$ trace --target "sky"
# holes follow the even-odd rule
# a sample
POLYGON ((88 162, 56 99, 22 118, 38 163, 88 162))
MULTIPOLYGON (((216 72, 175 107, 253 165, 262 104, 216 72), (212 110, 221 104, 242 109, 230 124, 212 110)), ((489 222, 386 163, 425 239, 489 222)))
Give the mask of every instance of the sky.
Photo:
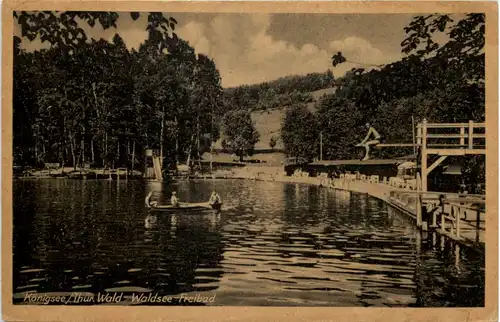
MULTIPOLYGON (((331 64, 331 56, 339 50, 350 61, 376 65, 389 63, 402 58, 401 43, 405 37, 404 28, 412 20, 412 15, 402 14, 263 14, 225 13, 221 14, 209 13, 173 13, 172 15, 178 22, 175 32, 183 39, 188 41, 197 53, 205 54, 213 59, 220 73, 223 87, 231 87, 243 84, 254 84, 289 75, 307 74, 313 72, 325 72, 329 67, 337 78, 357 65, 345 63, 334 68, 331 64)), ((146 28, 147 18, 145 13, 138 20, 133 21, 128 13, 121 13, 116 28, 105 30, 99 25, 93 28, 83 24, 87 37, 110 39, 117 33, 122 37, 129 48, 137 48, 147 36, 146 28)), ((39 39, 30 43, 27 39, 23 39, 22 47, 29 51, 41 47, 39 39)), ((20 28, 16 24, 15 34, 20 36, 20 28)))

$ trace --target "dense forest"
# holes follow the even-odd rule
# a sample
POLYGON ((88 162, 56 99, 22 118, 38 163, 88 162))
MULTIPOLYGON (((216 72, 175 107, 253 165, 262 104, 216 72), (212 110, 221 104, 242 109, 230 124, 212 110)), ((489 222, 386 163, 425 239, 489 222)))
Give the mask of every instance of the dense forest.
POLYGON ((285 108, 296 104, 313 102, 313 99, 310 93, 311 92, 331 87, 334 85, 333 71, 329 70, 323 73, 312 73, 305 75, 296 75, 279 78, 273 81, 252 85, 244 85, 236 87, 224 89, 223 97, 226 108, 234 110, 235 109, 254 111, 261 111, 285 108))
MULTIPOLYGON (((301 104, 297 104, 288 110, 282 129, 282 137, 287 155, 311 160, 319 155, 319 133, 322 132, 324 159, 349 159, 361 157, 365 150, 354 147, 366 134, 365 123, 370 122, 382 135, 385 141, 391 143, 412 143, 412 116, 416 124, 425 118, 430 122, 467 122, 471 120, 478 122, 485 121, 484 14, 468 14, 461 20, 455 21, 448 15, 416 16, 405 29, 408 38, 401 40, 402 52, 407 54, 402 60, 388 64, 377 69, 366 70, 356 67, 343 77, 336 80, 337 88, 334 94, 324 96, 317 104, 314 115, 301 104), (441 45, 434 41, 437 33, 447 33, 449 40, 441 45)), ((412 153, 414 149, 401 148, 397 149, 375 149, 373 153, 374 157, 383 158, 402 156, 412 153)), ((484 156, 483 157, 459 158, 461 162, 484 166, 484 156)), ((332 56, 332 63, 334 67, 348 60, 340 52, 332 56)))
MULTIPOLYGON (((160 13, 149 13, 147 29, 149 37, 137 50, 128 50, 122 38, 117 33, 112 41, 88 39, 76 20, 94 26, 99 23, 103 28, 114 28, 119 17, 116 13, 49 12, 31 13, 23 12, 15 16, 21 26, 23 39, 32 40, 37 37, 51 44, 50 48, 31 52, 20 49, 21 39, 14 37, 14 160, 16 164, 38 165, 48 161, 75 167, 86 162, 98 166, 131 166, 139 161, 144 149, 155 149, 161 155, 176 160, 166 160, 173 162, 197 155, 219 137, 219 127, 216 122, 222 110, 222 90, 219 73, 213 61, 204 55, 196 55, 194 49, 173 33, 177 21, 160 13)), ((140 13, 131 13, 132 18, 137 19, 140 13)))

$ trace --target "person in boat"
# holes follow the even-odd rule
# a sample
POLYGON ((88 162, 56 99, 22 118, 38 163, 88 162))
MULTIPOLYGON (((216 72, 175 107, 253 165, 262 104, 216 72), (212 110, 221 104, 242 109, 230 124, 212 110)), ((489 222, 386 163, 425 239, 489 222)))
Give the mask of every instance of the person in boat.
POLYGON ((151 201, 152 192, 148 192, 150 193, 146 196, 145 203, 148 208, 152 207, 156 207, 157 206, 157 202, 155 201, 151 201))
POLYGON ((171 205, 174 207, 179 207, 180 205, 179 201, 176 195, 176 192, 174 191, 172 192, 171 201, 171 205))
POLYGON ((211 195, 209 200, 209 204, 213 209, 222 203, 221 198, 218 193, 214 190, 211 195))
POLYGON ((380 144, 381 136, 375 128, 368 123, 366 123, 366 126, 368 130, 368 132, 366 136, 360 143, 355 146, 360 147, 365 147, 366 151, 365 157, 361 160, 364 161, 369 160, 370 146, 380 144), (369 139, 372 137, 373 135, 373 139, 369 139))

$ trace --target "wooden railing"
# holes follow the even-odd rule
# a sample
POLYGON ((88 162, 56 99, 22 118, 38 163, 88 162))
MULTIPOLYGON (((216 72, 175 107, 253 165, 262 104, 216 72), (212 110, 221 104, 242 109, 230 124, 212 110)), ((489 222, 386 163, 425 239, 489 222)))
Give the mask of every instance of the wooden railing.
MULTIPOLYGON (((480 207, 474 207, 452 203, 447 203, 451 209, 448 213, 443 209, 440 214, 441 220, 439 227, 442 233, 449 235, 457 239, 466 239, 477 243, 483 241, 481 235, 486 229, 480 225, 485 222, 485 209, 480 207), (475 216, 474 221, 468 220, 468 214, 472 214, 475 216), (469 224, 473 222, 474 225, 469 224)), ((435 224, 437 214, 434 214, 433 220, 435 224)), ((443 208, 446 206, 446 202, 443 206, 443 208)))
POLYGON ((470 121, 467 123, 429 123, 425 120, 417 126, 417 145, 422 147, 421 154, 428 154, 450 155, 473 154, 484 154, 486 145, 485 141, 486 137, 486 128, 485 123, 477 123, 470 121), (449 150, 467 150, 460 152, 449 150))
MULTIPOLYGON (((439 229, 441 233, 458 240, 466 240, 479 243, 484 242, 485 205, 486 204, 485 195, 476 194, 449 193, 430 191, 412 190, 404 185, 399 188, 394 185, 390 185, 391 189, 389 195, 391 201, 410 212, 414 214, 417 221, 417 225, 439 229), (428 206, 434 211, 429 213, 422 210, 428 206), (428 225, 422 225, 423 218, 428 225)), ((332 187, 343 190, 350 190, 356 187, 355 182, 377 183, 377 180, 372 176, 349 174, 341 174, 336 180, 328 179, 335 185, 332 187)), ((389 181, 395 181, 385 178, 381 182, 388 185, 389 181)))

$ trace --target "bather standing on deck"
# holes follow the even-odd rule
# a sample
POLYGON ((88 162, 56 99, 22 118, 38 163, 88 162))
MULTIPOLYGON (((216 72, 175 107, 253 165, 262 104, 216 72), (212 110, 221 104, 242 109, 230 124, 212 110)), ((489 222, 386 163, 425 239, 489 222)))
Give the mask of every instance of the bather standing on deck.
POLYGON ((365 161, 369 159, 370 146, 379 144, 380 142, 381 137, 377 130, 368 123, 366 123, 366 126, 368 130, 368 132, 365 138, 360 143, 355 146, 360 147, 365 147, 366 151, 365 157, 361 160, 365 161), (373 134, 373 138, 371 141, 370 138, 373 134))

